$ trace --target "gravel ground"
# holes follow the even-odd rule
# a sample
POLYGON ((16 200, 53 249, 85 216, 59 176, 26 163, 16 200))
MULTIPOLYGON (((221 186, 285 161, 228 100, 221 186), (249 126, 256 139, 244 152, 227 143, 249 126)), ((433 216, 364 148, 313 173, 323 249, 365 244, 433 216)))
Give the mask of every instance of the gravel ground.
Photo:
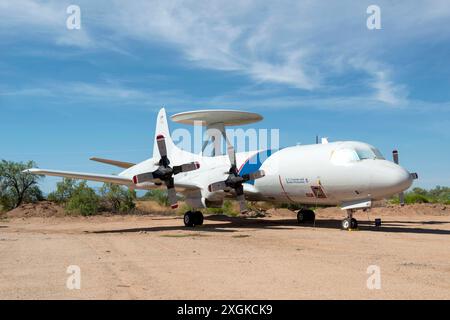
MULTIPOLYGON (((205 225, 192 229, 183 228, 181 217, 164 215, 134 216, 58 217, 4 217, 0 222, 0 299, 7 299, 348 299, 450 299, 450 216, 441 208, 436 208, 436 213, 421 214, 414 211, 408 216, 408 210, 391 207, 391 214, 379 213, 383 220, 383 226, 377 229, 371 225, 366 214, 357 214, 361 226, 358 231, 341 231, 339 227, 342 214, 337 210, 319 210, 316 225, 297 225, 294 214, 272 212, 269 218, 231 218, 223 216, 205 216, 205 225), (81 288, 69 290, 65 284, 69 276, 66 269, 71 265, 79 266, 81 274, 81 288), (381 289, 369 289, 367 285, 369 265, 380 269, 381 289)), ((377 215, 370 214, 371 221, 377 215)))

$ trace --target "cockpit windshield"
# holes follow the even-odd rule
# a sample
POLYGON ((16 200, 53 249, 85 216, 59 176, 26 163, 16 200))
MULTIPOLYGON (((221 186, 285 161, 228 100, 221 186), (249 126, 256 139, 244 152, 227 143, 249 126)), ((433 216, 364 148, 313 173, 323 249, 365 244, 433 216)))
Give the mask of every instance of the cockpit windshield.
POLYGON ((369 159, 384 159, 384 158, 379 150, 375 148, 371 147, 364 148, 358 147, 359 148, 355 148, 355 150, 360 160, 369 159))
POLYGON ((381 153, 377 148, 369 147, 359 147, 343 148, 333 151, 331 158, 334 163, 341 164, 349 163, 362 160, 369 159, 384 159, 381 153))

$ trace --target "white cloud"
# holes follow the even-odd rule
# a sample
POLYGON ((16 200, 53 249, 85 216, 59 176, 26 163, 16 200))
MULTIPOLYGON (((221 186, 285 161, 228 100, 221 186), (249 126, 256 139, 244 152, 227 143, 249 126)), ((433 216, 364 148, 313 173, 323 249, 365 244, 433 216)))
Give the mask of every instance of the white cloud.
POLYGON ((83 48, 106 49, 126 52, 130 40, 136 40, 145 45, 163 44, 172 46, 181 52, 186 60, 198 67, 244 74, 258 83, 272 83, 309 92, 332 90, 335 95, 348 95, 343 90, 352 86, 352 82, 340 83, 339 78, 359 71, 365 76, 366 89, 371 91, 365 98, 389 105, 404 105, 408 100, 408 88, 396 78, 397 67, 384 61, 387 56, 408 48, 411 42, 435 36, 439 39, 450 39, 450 30, 441 28, 450 16, 450 7, 445 0, 406 2, 377 1, 377 5, 381 6, 382 30, 369 31, 366 27, 366 8, 372 1, 357 2, 346 0, 333 2, 311 1, 284 1, 270 2, 246 0, 242 1, 178 1, 174 0, 156 1, 98 1, 94 3, 83 0, 78 1, 82 11, 82 31, 77 33, 65 30, 66 8, 69 2, 52 1, 44 2, 29 0, 5 0, 0 3, 0 34, 4 36, 18 34, 30 37, 41 34, 52 39, 58 45, 77 46, 83 48), (386 53, 386 46, 392 51, 386 53))

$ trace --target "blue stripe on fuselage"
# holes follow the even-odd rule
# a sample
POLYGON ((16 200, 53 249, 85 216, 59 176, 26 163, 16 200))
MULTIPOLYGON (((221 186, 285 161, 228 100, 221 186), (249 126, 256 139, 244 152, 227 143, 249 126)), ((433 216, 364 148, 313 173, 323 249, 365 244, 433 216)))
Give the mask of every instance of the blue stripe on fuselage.
MULTIPOLYGON (((240 170, 239 173, 240 176, 254 172, 260 169, 260 168, 262 164, 267 158, 271 156, 272 152, 272 150, 268 149, 267 150, 263 150, 258 152, 254 155, 246 160, 246 161, 240 170)), ((254 180, 250 180, 246 183, 253 184, 254 184, 254 180)))

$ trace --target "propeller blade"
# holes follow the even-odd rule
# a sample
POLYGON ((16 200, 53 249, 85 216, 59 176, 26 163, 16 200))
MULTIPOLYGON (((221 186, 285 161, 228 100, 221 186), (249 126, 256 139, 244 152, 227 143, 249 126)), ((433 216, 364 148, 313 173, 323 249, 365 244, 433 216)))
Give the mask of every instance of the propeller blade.
POLYGON ((232 166, 232 167, 236 167, 236 159, 235 150, 234 148, 230 143, 227 148, 227 151, 230 162, 232 166))
POLYGON ((157 136, 157 142, 158 148, 160 155, 162 158, 167 156, 167 150, 165 141, 165 137, 161 134, 157 136))
POLYGON ((244 189, 241 183, 235 190, 236 194, 236 198, 239 203, 240 208, 240 212, 243 213, 247 212, 247 208, 245 199, 244 190, 244 189))
MULTIPOLYGON (((398 150, 393 150, 392 154, 394 163, 398 165, 399 163, 399 159, 398 150)), ((399 202, 402 207, 405 203, 404 198, 404 194, 405 193, 401 192, 397 195, 399 196, 399 202)))
POLYGON ((147 182, 154 180, 155 178, 152 172, 148 172, 148 173, 139 174, 134 176, 133 179, 133 183, 136 184, 140 183, 147 182))
POLYGON ((174 166, 173 169, 173 173, 176 174, 180 173, 181 172, 187 172, 191 171, 196 170, 201 167, 199 162, 191 162, 189 163, 183 164, 178 166, 174 166))
POLYGON ((227 187, 225 181, 221 181, 213 183, 208 186, 208 190, 211 192, 213 192, 226 189, 227 187))
POLYGON ((237 201, 239 202, 240 212, 243 213, 247 212, 248 210, 247 208, 244 194, 237 196, 237 201))
POLYGON ((166 181, 166 184, 168 192, 168 197, 169 203, 172 209, 174 209, 178 207, 177 200, 176 191, 174 187, 174 181, 173 177, 166 181))
POLYGON ((401 206, 403 206, 405 204, 404 199, 404 193, 402 192, 400 193, 399 194, 399 201, 401 206))
POLYGON ((393 150, 392 155, 393 155, 393 159, 394 163, 399 164, 398 152, 397 150, 393 150))

